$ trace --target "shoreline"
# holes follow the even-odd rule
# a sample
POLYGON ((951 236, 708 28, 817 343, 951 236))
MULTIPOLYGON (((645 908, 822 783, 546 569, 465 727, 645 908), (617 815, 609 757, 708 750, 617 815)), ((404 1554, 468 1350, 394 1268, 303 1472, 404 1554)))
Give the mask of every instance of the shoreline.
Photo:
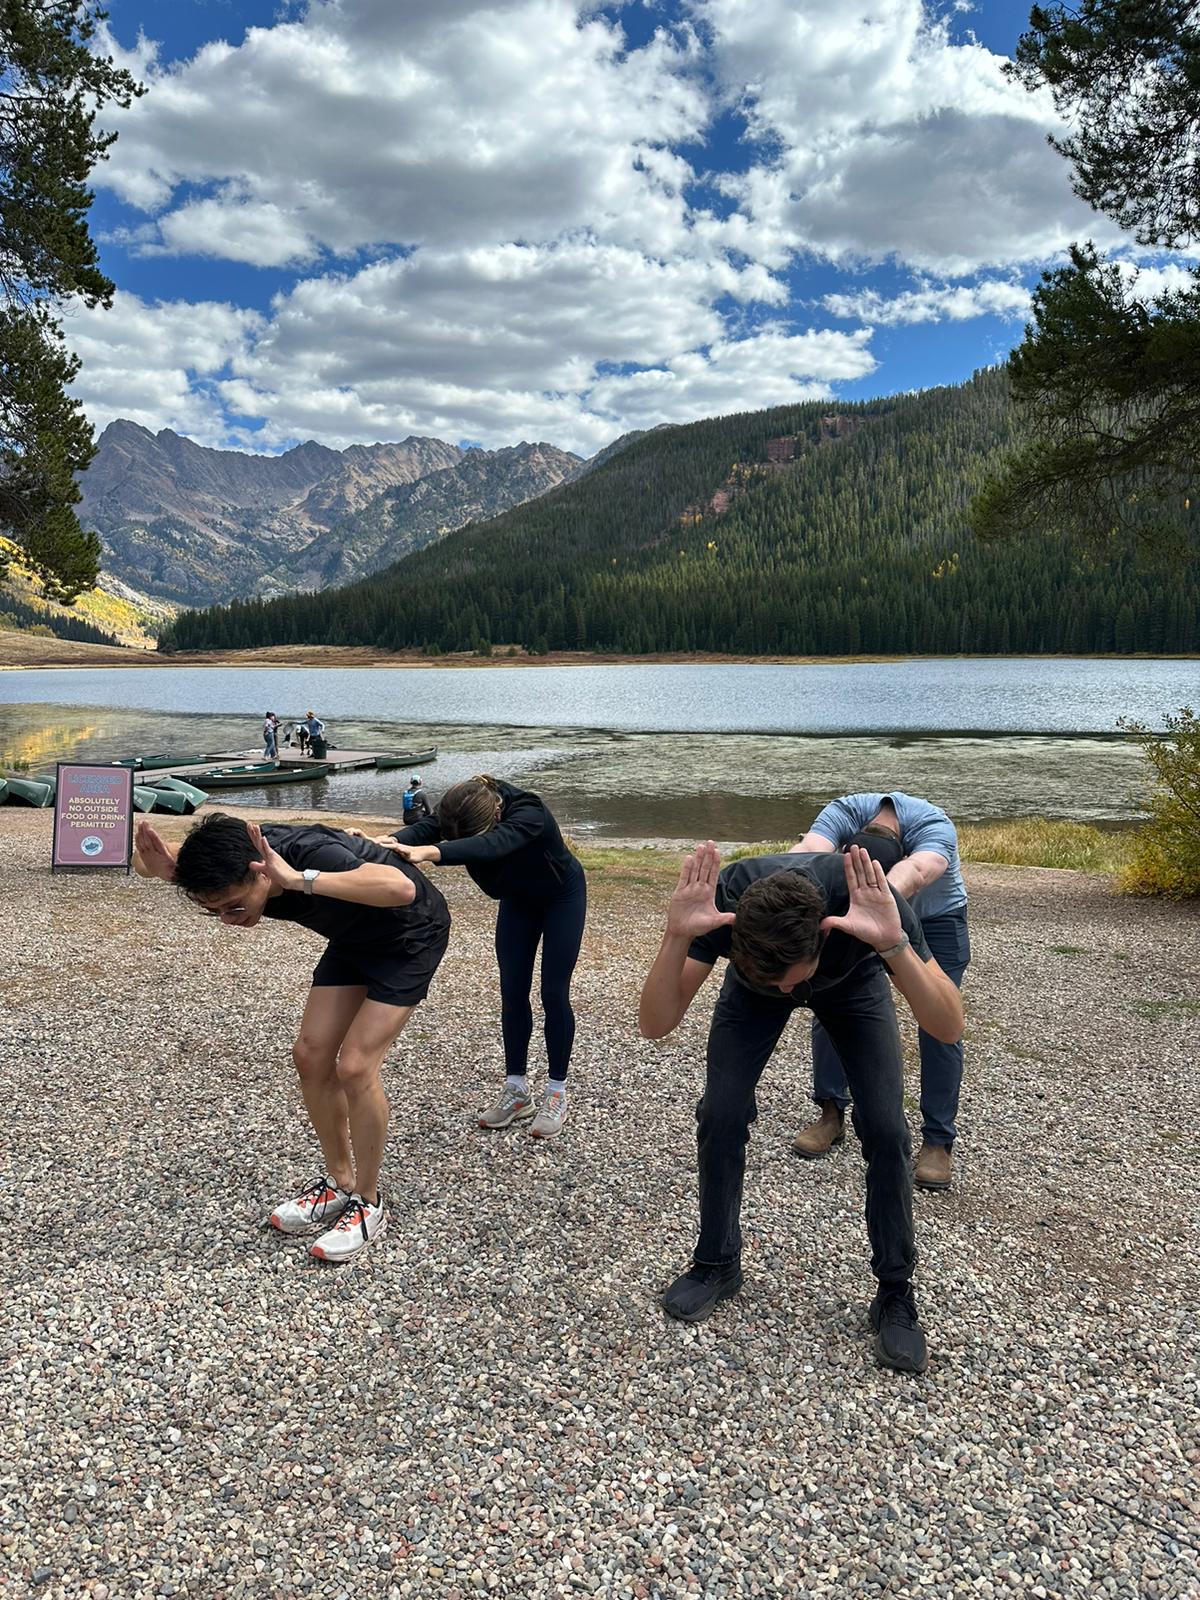
POLYGON ((455 669, 679 665, 781 665, 786 666, 889 665, 913 661, 1085 660, 1090 661, 1200 661, 1200 654, 1047 654, 1043 656, 974 654, 861 654, 842 656, 768 654, 760 656, 709 652, 662 652, 639 655, 619 652, 557 651, 541 656, 495 654, 486 658, 462 651, 433 657, 419 652, 388 652, 365 646, 280 646, 207 652, 184 652, 168 655, 133 647, 95 645, 0 631, 0 672, 55 669, 122 668, 321 668, 390 669, 455 669))

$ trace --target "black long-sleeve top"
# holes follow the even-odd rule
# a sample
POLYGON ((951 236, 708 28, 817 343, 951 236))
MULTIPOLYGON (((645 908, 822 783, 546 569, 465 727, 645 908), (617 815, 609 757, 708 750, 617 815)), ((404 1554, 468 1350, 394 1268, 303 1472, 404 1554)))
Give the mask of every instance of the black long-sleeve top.
POLYGON ((486 833, 444 841, 438 811, 429 818, 398 830, 393 836, 400 842, 411 845, 437 844, 442 865, 464 865, 472 879, 490 898, 553 899, 559 896, 580 866, 565 844, 555 818, 538 795, 498 780, 496 786, 501 799, 501 817, 486 833))

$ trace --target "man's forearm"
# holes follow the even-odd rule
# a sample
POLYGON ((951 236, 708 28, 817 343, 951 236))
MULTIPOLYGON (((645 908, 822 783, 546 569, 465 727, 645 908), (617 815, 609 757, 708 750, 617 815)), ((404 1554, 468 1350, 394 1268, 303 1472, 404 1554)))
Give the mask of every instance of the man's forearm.
POLYGON ((406 874, 385 866, 366 865, 346 872, 322 871, 313 882, 312 891, 315 896, 379 908, 386 908, 409 905, 415 900, 416 888, 406 874))
POLYGON ((683 966, 688 954, 689 942, 687 938, 667 933, 643 985, 639 1005, 639 1030, 645 1038, 662 1039, 675 1028, 686 1010, 682 987, 683 966))
POLYGON ((961 996, 957 988, 935 963, 925 963, 909 945, 896 956, 885 962, 895 985, 905 997, 920 1027, 939 1041, 949 1044, 957 1043, 963 1034, 964 1018, 961 996))

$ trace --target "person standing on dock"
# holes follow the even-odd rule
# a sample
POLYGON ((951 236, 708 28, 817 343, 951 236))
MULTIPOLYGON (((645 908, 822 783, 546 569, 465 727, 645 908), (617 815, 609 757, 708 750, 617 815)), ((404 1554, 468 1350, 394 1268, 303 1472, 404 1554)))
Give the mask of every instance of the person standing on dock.
MULTIPOLYGON (((908 901, 920 921, 924 938, 942 970, 959 989, 970 958, 966 889, 960 866, 956 829, 944 810, 929 801, 898 792, 848 794, 827 804, 792 851, 802 853, 844 851, 853 841, 882 864, 889 885, 908 901)), ((950 1189, 953 1173, 952 1155, 963 1070, 963 1042, 945 1043, 921 1028, 918 1035, 921 1070, 922 1143, 915 1162, 914 1181, 919 1188, 935 1191, 950 1189)), ((844 1069, 821 1021, 814 1017, 812 1029, 813 1097, 821 1116, 796 1136, 792 1149, 807 1160, 822 1157, 844 1138, 844 1116, 851 1097, 844 1069)))
POLYGON ((265 715, 263 728, 264 758, 271 760, 277 759, 278 719, 274 712, 268 711, 265 715))
POLYGON ((569 988, 582 943, 586 914, 586 879, 581 864, 566 846, 555 818, 538 795, 482 774, 453 786, 443 795, 434 815, 375 842, 389 845, 411 864, 462 865, 484 893, 499 901, 495 941, 500 977, 502 1034, 507 1078, 498 1102, 478 1118, 480 1128, 499 1129, 532 1118, 530 1133, 535 1138, 555 1137, 562 1131, 567 1109, 566 1079, 576 1030, 569 988), (544 1097, 537 1112, 526 1076, 533 1022, 530 996, 539 942, 541 946, 541 994, 549 1071, 544 1097))
POLYGON ((321 719, 317 717, 314 711, 310 709, 306 713, 305 718, 301 726, 307 738, 308 749, 314 757, 321 758, 325 753, 324 743, 325 725, 321 719))
POLYGON ((374 842, 324 826, 258 825, 215 811, 194 826, 180 845, 168 845, 147 822, 139 824, 134 862, 137 873, 172 883, 203 912, 229 927, 252 928, 264 918, 296 923, 321 935, 328 943, 317 965, 292 1053, 308 1114, 322 1150, 323 1171, 271 1211, 270 1225, 289 1235, 321 1230, 309 1253, 319 1259, 340 1263, 356 1255, 385 1229, 386 1213, 379 1178, 390 1112, 380 1072, 385 1056, 427 993, 448 944, 450 917, 444 898, 430 881, 374 842))

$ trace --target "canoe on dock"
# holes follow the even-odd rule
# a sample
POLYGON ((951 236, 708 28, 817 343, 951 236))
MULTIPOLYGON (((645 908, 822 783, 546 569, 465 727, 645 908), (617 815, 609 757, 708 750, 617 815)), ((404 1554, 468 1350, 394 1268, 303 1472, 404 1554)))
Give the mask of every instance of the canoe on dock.
POLYGON ((141 813, 154 812, 158 796, 156 790, 148 786, 135 784, 132 791, 135 810, 141 813))
POLYGON ((406 753, 379 755, 375 763, 376 770, 393 770, 399 768, 414 768, 436 761, 438 752, 436 746, 423 751, 406 753))
POLYGON ((205 792, 220 789, 249 788, 293 782, 312 782, 327 777, 330 769, 327 765, 309 764, 286 768, 269 762, 225 767, 209 771, 189 772, 189 779, 205 792))
POLYGON ((40 775, 21 777, 10 774, 7 778, 7 792, 6 803, 41 808, 46 808, 53 804, 56 787, 56 777, 40 775))

